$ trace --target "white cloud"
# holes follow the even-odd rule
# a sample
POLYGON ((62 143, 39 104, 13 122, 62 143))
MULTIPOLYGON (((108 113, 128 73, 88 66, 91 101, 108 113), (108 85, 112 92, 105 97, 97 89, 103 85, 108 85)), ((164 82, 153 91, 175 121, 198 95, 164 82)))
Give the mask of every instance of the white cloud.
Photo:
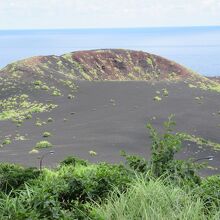
POLYGON ((201 25, 215 25, 220 24, 220 0, 109 0, 28 0, 0 0, 0 28, 6 29, 15 28, 58 28, 56 27, 67 28, 96 27, 110 27, 153 26, 201 25))

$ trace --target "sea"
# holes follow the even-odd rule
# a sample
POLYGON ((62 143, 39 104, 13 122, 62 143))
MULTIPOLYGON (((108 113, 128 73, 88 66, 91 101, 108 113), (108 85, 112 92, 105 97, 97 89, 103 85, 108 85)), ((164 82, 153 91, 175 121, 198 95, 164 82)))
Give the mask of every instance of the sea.
POLYGON ((220 76, 220 26, 213 26, 209 27, 168 27, 154 28, 104 29, 68 29, 46 30, 0 30, 0 69, 12 62, 33 56, 42 55, 60 55, 66 53, 80 50, 103 49, 113 48, 139 50, 148 52, 162 56, 177 62, 205 76, 220 76))

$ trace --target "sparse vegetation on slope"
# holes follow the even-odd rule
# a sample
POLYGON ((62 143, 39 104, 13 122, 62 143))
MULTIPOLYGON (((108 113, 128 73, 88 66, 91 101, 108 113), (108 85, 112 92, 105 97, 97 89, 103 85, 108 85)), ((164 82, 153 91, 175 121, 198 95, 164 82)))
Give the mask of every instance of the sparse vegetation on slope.
MULTIPOLYGON (((194 74, 190 71, 178 64, 161 57, 140 51, 122 50, 113 49, 111 50, 104 50, 82 51, 70 53, 60 56, 55 56, 35 57, 31 58, 11 64, 6 67, 1 71, 3 75, 15 73, 25 80, 24 76, 31 73, 38 74, 41 78, 48 74, 49 76, 52 71, 54 76, 58 75, 67 78, 58 80, 65 82, 72 81, 78 79, 91 81, 92 80, 166 80, 174 80, 190 78, 194 74)), ((51 90, 51 88, 40 79, 34 81, 35 88, 40 89, 51 90)))
POLYGON ((28 95, 24 94, 20 96, 14 96, 0 101, 0 107, 2 111, 1 110, 0 116, 0 120, 7 120, 11 119, 15 122, 20 123, 24 120, 30 118, 32 113, 38 113, 52 110, 53 108, 58 107, 54 104, 48 104, 40 103, 36 101, 31 102, 28 95))

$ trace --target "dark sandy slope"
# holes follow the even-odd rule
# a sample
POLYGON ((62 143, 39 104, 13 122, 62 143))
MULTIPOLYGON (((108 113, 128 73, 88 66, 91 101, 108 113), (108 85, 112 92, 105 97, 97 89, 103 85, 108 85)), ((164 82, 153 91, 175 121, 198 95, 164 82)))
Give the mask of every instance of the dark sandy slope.
MULTIPOLYGON (((76 155, 94 161, 105 161, 116 162, 120 161, 119 151, 124 150, 132 154, 138 154, 149 158, 150 141, 149 136, 145 127, 146 123, 150 122, 160 129, 164 120, 172 113, 176 115, 177 130, 200 136, 211 140, 220 143, 219 129, 220 117, 218 114, 212 115, 220 110, 219 94, 188 87, 185 83, 156 83, 155 85, 145 82, 92 82, 82 81, 77 83, 79 86, 75 99, 69 100, 63 97, 52 97, 60 107, 54 110, 50 113, 42 113, 37 116, 44 120, 51 116, 55 121, 40 127, 34 125, 34 118, 25 122, 21 127, 17 128, 10 122, 1 122, 1 135, 15 134, 16 130, 22 135, 27 134, 29 139, 25 141, 14 141, 14 143, 1 149, 0 160, 34 166, 38 165, 38 155, 31 155, 28 153, 38 141, 42 140, 42 132, 48 131, 53 135, 47 139, 54 145, 55 155, 48 157, 44 164, 50 165, 54 165, 69 155, 76 155), (152 99, 158 91, 166 87, 169 92, 168 97, 164 97, 161 102, 156 102, 152 99), (195 97, 204 96, 203 104, 199 104, 195 97), (89 155, 90 150, 96 151, 98 154, 95 158, 89 155), (74 116, 70 112, 75 112, 74 116), (65 117, 68 121, 63 121, 65 117), (155 115, 156 119, 152 120, 155 115)), ((181 152, 177 157, 182 158, 194 157, 196 158, 211 155, 215 155, 214 159, 210 164, 214 167, 220 167, 220 152, 214 150, 208 147, 200 148, 194 144, 185 143, 181 152)), ((203 172, 206 173, 220 172, 217 170, 207 170, 203 172)))
MULTIPOLYGON (((149 158, 150 152, 150 141, 149 134, 145 127, 146 123, 150 122, 159 129, 170 114, 175 114, 176 125, 177 130, 208 139, 213 142, 220 143, 220 93, 211 90, 208 88, 220 88, 201 77, 173 62, 157 56, 141 52, 118 50, 102 50, 96 51, 78 52, 61 56, 38 57, 32 58, 9 65, 0 72, 0 101, 19 95, 26 94, 31 102, 37 101, 45 105, 49 102, 58 105, 53 111, 32 114, 32 119, 25 120, 19 128, 10 120, 0 120, 0 144, 9 136, 13 143, 3 146, 0 150, 0 161, 18 163, 30 166, 38 166, 39 162, 38 156, 51 149, 40 150, 40 154, 29 154, 38 141, 47 140, 53 144, 54 156, 48 156, 44 164, 52 167, 68 155, 75 155, 93 161, 104 161, 117 162, 122 160, 119 154, 120 150, 124 150, 131 154, 137 154, 149 158), (50 132, 52 136, 45 139, 41 136, 44 131, 50 132), (47 123, 41 126, 36 126, 36 118, 47 123), (35 82, 40 80, 44 85, 37 89, 35 82), (165 87, 168 92, 168 97, 163 97, 162 92, 165 87), (155 96, 162 96, 162 101, 154 101, 155 96), (88 153, 95 150, 98 155, 93 157, 88 153), (56 96, 51 94, 60 90, 60 95, 56 96), (53 118, 53 122, 46 122, 49 117, 53 118), (72 99, 68 98, 70 94, 76 96, 72 99), (41 89, 47 85, 49 90, 41 89), (74 84, 79 85, 77 90, 74 84)), ((181 153, 177 155, 179 159, 192 157, 197 158, 209 155, 214 155, 215 159, 209 163, 213 168, 204 170, 203 174, 219 173, 220 165, 220 151, 215 150, 211 147, 198 145, 189 142, 185 142, 181 153)), ((2 105, 0 115, 3 110, 2 105)))

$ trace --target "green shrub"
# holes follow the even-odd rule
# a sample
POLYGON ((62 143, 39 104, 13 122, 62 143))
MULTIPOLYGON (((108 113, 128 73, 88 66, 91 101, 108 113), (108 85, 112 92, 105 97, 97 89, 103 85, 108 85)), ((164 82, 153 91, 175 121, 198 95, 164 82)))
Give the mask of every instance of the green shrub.
POLYGON ((60 162, 61 167, 62 166, 66 165, 70 165, 74 166, 79 165, 87 166, 88 165, 88 161, 81 159, 78 158, 73 156, 68 156, 67 158, 60 162))
POLYGON ((67 174, 63 177, 67 180, 68 188, 59 194, 59 201, 63 201, 65 208, 70 208, 72 201, 77 201, 80 203, 95 201, 106 198, 113 188, 116 187, 121 191, 125 191, 129 182, 131 181, 132 177, 130 173, 123 166, 106 164, 107 163, 102 163, 95 166, 89 165, 91 166, 85 166, 79 165, 75 167, 76 171, 74 172, 72 176, 67 174), (77 171, 81 169, 81 172, 77 171))
POLYGON ((41 141, 37 143, 35 147, 35 149, 49 148, 53 146, 52 145, 50 142, 46 141, 41 141))
POLYGON ((39 80, 35 80, 37 81, 34 81, 34 85, 36 86, 40 86, 43 85, 43 82, 39 80))
POLYGON ((163 94, 163 96, 168 96, 169 94, 168 90, 165 88, 163 90, 162 88, 163 94))
POLYGON ((49 87, 46 85, 42 85, 41 88, 43 90, 49 90, 49 87))
POLYGON ((167 179, 166 180, 172 182, 170 183, 175 184, 182 187, 189 188, 189 187, 192 188, 196 187, 201 184, 201 179, 199 175, 197 174, 196 170, 201 169, 203 166, 203 164, 195 164, 190 160, 173 160, 167 164, 165 173, 164 173, 163 177, 167 179))
POLYGON ((117 187, 120 191, 124 191, 127 187, 127 185, 131 180, 133 176, 132 175, 124 166, 116 165, 111 165, 106 163, 102 163, 98 165, 96 170, 89 175, 89 180, 88 185, 90 189, 88 193, 90 198, 94 200, 100 199, 101 198, 105 198, 111 190, 115 187, 117 187))
POLYGON ((173 114, 168 119, 168 121, 164 122, 164 131, 161 135, 151 124, 147 124, 147 128, 149 129, 152 142, 151 149, 151 157, 149 161, 142 157, 133 155, 128 155, 124 152, 122 152, 122 156, 124 156, 126 160, 126 164, 130 167, 129 168, 137 172, 147 173, 156 178, 163 176, 163 178, 169 177, 169 181, 176 184, 181 185, 186 185, 193 188, 196 184, 200 184, 201 180, 196 171, 204 166, 191 162, 191 161, 175 160, 174 155, 181 149, 182 143, 183 138, 181 134, 177 133, 173 133, 173 127, 175 126, 175 122, 173 120, 173 114))
POLYGON ((163 99, 159 96, 155 96, 154 99, 154 101, 161 101, 163 99))
POLYGON ((53 122, 53 120, 50 116, 47 120, 47 122, 53 122))
POLYGON ((73 99, 74 97, 74 95, 70 94, 68 94, 68 99, 73 99))
POLYGON ((47 138, 45 137, 50 137, 51 135, 51 133, 49 132, 44 132, 43 135, 43 137, 47 138))
POLYGON ((150 168, 149 166, 149 162, 144 158, 140 156, 134 155, 130 155, 126 154, 126 152, 125 151, 121 151, 121 156, 123 156, 124 157, 126 161, 126 165, 128 165, 128 167, 135 171, 143 173, 147 173, 147 170, 148 172, 150 168))
POLYGON ((61 204, 58 200, 58 195, 60 191, 65 189, 65 181, 63 178, 59 178, 55 173, 48 170, 44 170, 40 176, 36 179, 31 180, 24 188, 19 191, 15 194, 16 198, 10 197, 6 198, 2 201, 0 201, 0 219, 51 219, 49 220, 56 219, 75 219, 73 215, 71 218, 71 213, 67 210, 62 209, 61 204), (3 214, 4 212, 4 218, 1 218, 3 214))
POLYGON ((12 143, 12 141, 8 138, 7 138, 3 140, 2 144, 4 145, 8 145, 12 143))
POLYGON ((54 90, 52 93, 53 96, 61 96, 61 92, 58 90, 54 90))
POLYGON ((13 189, 17 189, 26 182, 31 179, 34 179, 38 177, 40 173, 37 169, 33 168, 24 168, 20 166, 11 164, 3 163, 1 164, 0 165, 0 191, 6 192, 8 193, 13 189))
POLYGON ((174 160, 174 154, 181 148, 182 140, 180 136, 176 134, 170 133, 172 132, 172 128, 175 124, 176 123, 172 120, 173 116, 174 115, 171 115, 168 120, 168 121, 164 122, 164 134, 159 134, 159 132, 154 128, 153 128, 151 124, 147 124, 147 128, 149 129, 152 142, 151 149, 152 150, 151 155, 150 165, 151 167, 151 172, 153 176, 158 177, 164 174, 167 170, 167 165, 174 160))

